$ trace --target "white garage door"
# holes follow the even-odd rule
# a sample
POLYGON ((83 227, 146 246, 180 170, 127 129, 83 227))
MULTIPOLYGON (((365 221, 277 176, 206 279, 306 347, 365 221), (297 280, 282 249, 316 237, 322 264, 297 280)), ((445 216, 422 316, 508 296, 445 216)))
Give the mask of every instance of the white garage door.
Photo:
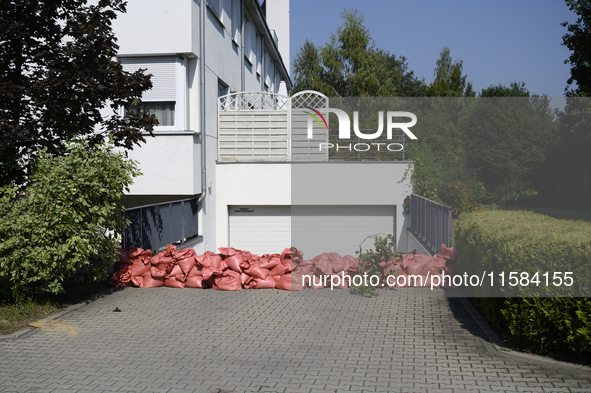
MULTIPOLYGON (((259 255, 266 253, 278 253, 286 247, 294 246, 303 251, 305 260, 324 252, 336 252, 342 255, 354 255, 360 244, 367 236, 379 234, 383 236, 395 233, 395 206, 291 206, 274 207, 244 206, 230 206, 230 246, 249 251, 259 255)), ((363 249, 373 248, 373 239, 368 239, 363 244, 363 249)))
POLYGON ((289 206, 229 206, 229 239, 230 247, 242 250, 246 250, 258 255, 280 253, 284 249, 291 246, 291 215, 289 206))

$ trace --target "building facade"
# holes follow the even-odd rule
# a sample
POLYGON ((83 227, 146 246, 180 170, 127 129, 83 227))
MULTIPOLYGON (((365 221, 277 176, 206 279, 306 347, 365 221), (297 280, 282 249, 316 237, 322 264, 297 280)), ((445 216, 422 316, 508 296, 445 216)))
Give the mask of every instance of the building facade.
POLYGON ((328 103, 327 98, 315 92, 308 92, 289 98, 292 84, 289 73, 289 0, 269 0, 261 4, 254 0, 179 0, 172 2, 152 0, 129 0, 126 14, 119 16, 113 26, 120 46, 118 58, 126 71, 142 68, 152 75, 153 88, 144 94, 142 108, 155 114, 161 124, 155 128, 155 137, 146 136, 146 144, 129 152, 130 157, 138 161, 143 175, 135 180, 123 202, 132 225, 125 238, 125 244, 158 250, 171 242, 180 242, 180 246, 193 247, 199 253, 229 246, 259 254, 276 253, 289 246, 304 248, 305 258, 326 251, 352 254, 358 247, 361 234, 393 234, 399 251, 406 250, 406 228, 410 225, 399 206, 411 190, 407 162, 371 163, 331 161, 328 154, 315 151, 300 131, 292 126, 296 111, 309 104, 328 103), (376 191, 370 195, 364 191, 363 183, 376 191), (383 183, 384 174, 396 181, 383 183))

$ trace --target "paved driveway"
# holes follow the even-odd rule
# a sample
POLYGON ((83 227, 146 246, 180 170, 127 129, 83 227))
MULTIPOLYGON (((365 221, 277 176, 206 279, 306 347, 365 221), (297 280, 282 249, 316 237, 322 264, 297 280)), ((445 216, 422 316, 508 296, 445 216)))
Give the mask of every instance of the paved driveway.
POLYGON ((245 290, 238 292, 164 288, 148 289, 126 288, 103 297, 47 325, 29 337, 0 342, 0 392, 267 392, 484 392, 495 391, 518 392, 591 392, 591 373, 554 367, 496 355, 488 352, 478 336, 482 332, 457 299, 446 299, 439 291, 434 298, 428 289, 381 290, 378 298, 368 299, 340 290, 309 290, 293 293, 275 290, 245 290), (116 306, 123 311, 113 312, 116 306))

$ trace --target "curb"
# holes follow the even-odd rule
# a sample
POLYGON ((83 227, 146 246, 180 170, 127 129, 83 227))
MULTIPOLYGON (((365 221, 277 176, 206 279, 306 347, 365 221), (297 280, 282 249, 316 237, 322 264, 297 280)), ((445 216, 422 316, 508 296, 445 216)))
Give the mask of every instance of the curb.
POLYGON ((591 367, 584 366, 556 360, 538 355, 529 354, 516 351, 508 348, 484 319, 478 311, 466 297, 458 297, 462 305, 482 330, 487 339, 481 338, 480 339, 487 352, 493 355, 501 356, 540 364, 551 367, 586 373, 591 373, 591 367))

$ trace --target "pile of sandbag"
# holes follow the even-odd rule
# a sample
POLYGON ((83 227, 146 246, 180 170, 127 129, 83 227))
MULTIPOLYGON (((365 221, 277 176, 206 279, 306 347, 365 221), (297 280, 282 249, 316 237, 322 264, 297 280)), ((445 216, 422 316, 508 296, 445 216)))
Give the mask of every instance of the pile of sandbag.
MULTIPOLYGON (((166 286, 178 288, 210 288, 224 290, 263 289, 303 290, 307 285, 314 289, 327 287, 345 289, 357 284, 358 280, 351 279, 361 275, 359 259, 349 255, 343 257, 336 253, 323 253, 309 260, 303 260, 303 253, 295 248, 286 248, 279 254, 267 254, 259 256, 243 250, 221 247, 218 254, 209 251, 197 256, 193 249, 177 250, 175 246, 169 244, 166 250, 154 256, 151 251, 132 247, 119 250, 120 254, 119 262, 115 266, 115 270, 109 282, 118 287, 135 286, 144 288, 166 286), (343 279, 331 280, 335 275, 343 279)), ((447 261, 453 261, 457 256, 457 251, 442 244, 442 253, 432 257, 419 254, 408 254, 377 263, 381 283, 388 283, 389 287, 423 286, 429 287, 433 284, 429 279, 434 275, 450 271, 447 261), (427 277, 417 285, 417 280, 400 280, 400 276, 418 276, 427 277), (390 275, 398 279, 392 284, 393 280, 386 280, 390 275)))

